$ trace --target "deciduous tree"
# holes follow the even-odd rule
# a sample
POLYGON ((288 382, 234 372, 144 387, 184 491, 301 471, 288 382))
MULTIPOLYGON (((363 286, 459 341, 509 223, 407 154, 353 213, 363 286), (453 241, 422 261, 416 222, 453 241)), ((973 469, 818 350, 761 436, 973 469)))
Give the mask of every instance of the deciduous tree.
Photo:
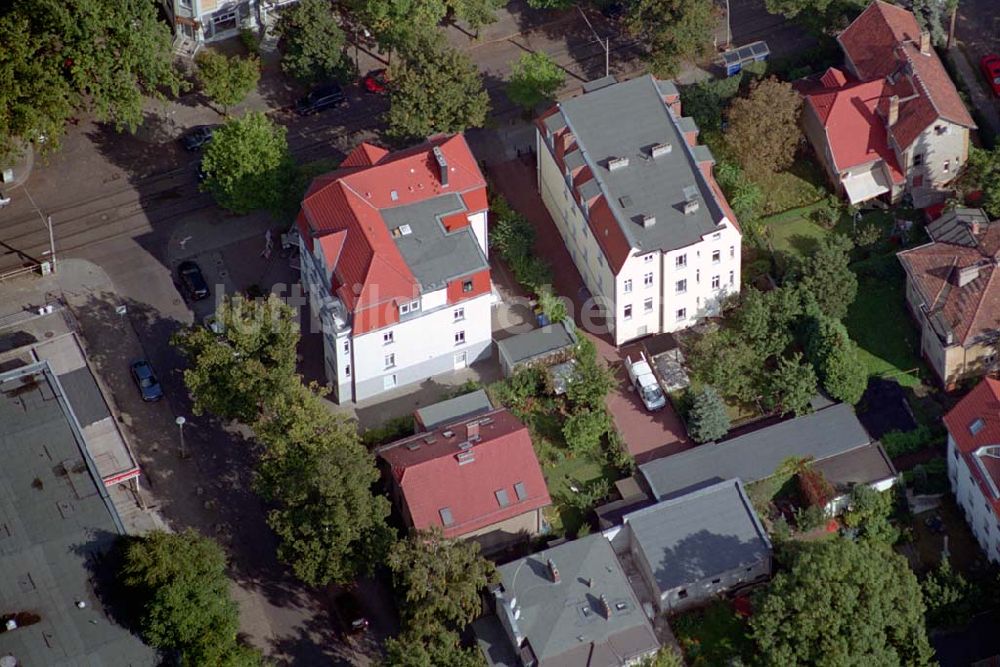
POLYGON ((282 55, 282 69, 291 76, 303 82, 315 82, 335 78, 344 79, 352 67, 344 55, 345 37, 329 0, 301 0, 283 10, 277 25, 282 55))
POLYGON ((991 150, 981 149, 970 145, 968 160, 958 181, 958 185, 961 191, 967 195, 974 192, 982 192, 982 208, 993 218, 1000 217, 1000 147, 995 147, 991 150))
POLYGON ((797 148, 802 143, 802 134, 798 122, 802 104, 801 96, 788 83, 770 77, 752 83, 747 96, 734 99, 728 111, 728 124, 725 134, 726 141, 743 167, 749 171, 778 171, 789 167, 793 162, 797 148))
POLYGON ((924 628, 924 608, 918 582, 904 558, 883 544, 864 540, 857 542, 839 538, 798 545, 791 553, 791 560, 786 570, 779 573, 757 601, 750 623, 759 654, 766 657, 769 665, 899 665, 922 666, 931 664, 931 651, 924 628))
POLYGON ((386 656, 382 667, 439 667, 447 665, 449 667, 486 667, 485 660, 477 647, 465 648, 461 646, 458 633, 436 624, 421 628, 409 628, 397 637, 392 637, 386 640, 386 656))
POLYGON ((243 101, 256 86, 260 76, 260 62, 255 58, 227 57, 209 48, 199 52, 196 58, 198 80, 206 97, 223 107, 223 115, 228 115, 229 108, 243 101))
POLYGON ((848 237, 841 234, 829 234, 821 241, 818 248, 801 266, 799 284, 812 298, 820 313, 837 320, 843 320, 856 296, 857 290, 857 277, 849 267, 852 242, 848 237))
POLYGON ((277 125, 261 112, 249 112, 242 117, 231 120, 216 130, 205 152, 201 165, 206 177, 202 187, 213 195, 220 206, 237 213, 245 214, 254 210, 265 209, 278 213, 287 206, 286 190, 294 180, 294 170, 287 143, 285 128, 277 125))
POLYGON ((692 439, 700 443, 716 440, 724 436, 730 428, 730 421, 725 404, 718 392, 711 386, 705 386, 694 397, 688 416, 687 430, 692 439))
POLYGON ((716 388, 723 396, 741 401, 752 401, 760 395, 763 387, 764 358, 762 351, 755 348, 737 333, 730 331, 721 331, 704 335, 694 343, 688 358, 693 374, 703 382, 716 388))
POLYGON ((475 32, 477 37, 480 29, 484 26, 493 23, 497 20, 496 11, 506 4, 501 0, 445 0, 450 13, 454 18, 465 22, 475 32))
POLYGON ((675 75, 681 62, 707 55, 712 48, 712 33, 716 25, 717 16, 713 0, 636 0, 630 4, 625 20, 625 27, 631 35, 643 41, 647 48, 650 67, 657 76, 668 77, 675 75))
POLYGON ((567 397, 576 409, 604 410, 605 406, 604 399, 615 385, 614 375, 603 361, 598 358, 595 344, 588 338, 581 335, 576 347, 574 355, 576 366, 572 381, 567 385, 567 397))
POLYGON ((533 111, 540 103, 552 100, 565 81, 565 73, 547 53, 540 51, 523 54, 513 65, 510 80, 507 86, 507 94, 510 99, 527 111, 533 111))
POLYGON ((599 452, 602 438, 611 430, 612 424, 606 410, 584 408, 567 417, 562 428, 563 435, 570 450, 579 455, 593 455, 599 452))

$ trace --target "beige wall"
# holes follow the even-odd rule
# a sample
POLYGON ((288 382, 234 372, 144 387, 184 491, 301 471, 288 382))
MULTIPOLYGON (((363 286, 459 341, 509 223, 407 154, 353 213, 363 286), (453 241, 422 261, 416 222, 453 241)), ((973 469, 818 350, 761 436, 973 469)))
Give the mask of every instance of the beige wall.
POLYGON ((940 119, 918 136, 905 150, 899 159, 907 176, 907 183, 912 187, 914 177, 923 175, 923 186, 942 185, 953 180, 961 167, 967 161, 969 136, 968 129, 940 119), (916 154, 923 155, 923 165, 919 166, 912 165, 916 154))
POLYGON ((525 537, 537 535, 541 528, 541 509, 527 512, 498 523, 492 524, 481 529, 463 535, 462 539, 471 539, 479 542, 484 553, 501 549, 525 537))

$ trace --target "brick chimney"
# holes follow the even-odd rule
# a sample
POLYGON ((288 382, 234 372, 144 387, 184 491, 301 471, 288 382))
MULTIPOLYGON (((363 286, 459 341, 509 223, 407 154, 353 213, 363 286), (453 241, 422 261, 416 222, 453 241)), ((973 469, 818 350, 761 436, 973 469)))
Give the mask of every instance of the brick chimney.
POLYGON ((921 31, 920 36, 919 47, 922 54, 929 55, 931 51, 931 42, 930 33, 927 31, 921 31))
POLYGON ((439 170, 439 180, 442 187, 448 186, 448 165, 442 150, 439 146, 435 146, 432 151, 439 170))
POLYGON ((548 559, 547 564, 549 572, 551 578, 553 583, 559 583, 561 579, 559 571, 555 563, 552 559, 548 559))
POLYGON ((892 95, 889 99, 889 103, 887 115, 887 125, 890 127, 894 126, 898 120, 899 112, 899 95, 892 95))

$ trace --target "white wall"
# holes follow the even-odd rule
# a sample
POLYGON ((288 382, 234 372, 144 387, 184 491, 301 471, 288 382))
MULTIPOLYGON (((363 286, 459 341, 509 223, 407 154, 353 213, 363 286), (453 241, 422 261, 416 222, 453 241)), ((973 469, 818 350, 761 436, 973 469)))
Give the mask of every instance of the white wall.
POLYGON ((908 184, 912 186, 914 175, 924 175, 923 186, 928 187, 934 184, 945 184, 954 179, 967 160, 968 152, 968 129, 939 119, 935 123, 923 131, 907 148, 903 157, 908 184), (913 166, 914 154, 923 154, 923 166, 913 166), (944 127, 944 132, 938 133, 936 127, 944 127))
POLYGON ((947 455, 950 484, 959 505, 965 513, 968 524, 988 559, 995 563, 1000 563, 1000 524, 988 500, 975 480, 966 462, 966 458, 960 453, 952 436, 949 434, 947 455))
POLYGON ((486 257, 489 257, 487 237, 487 213, 484 211, 468 216, 470 221, 472 230, 478 241, 481 249, 486 257))

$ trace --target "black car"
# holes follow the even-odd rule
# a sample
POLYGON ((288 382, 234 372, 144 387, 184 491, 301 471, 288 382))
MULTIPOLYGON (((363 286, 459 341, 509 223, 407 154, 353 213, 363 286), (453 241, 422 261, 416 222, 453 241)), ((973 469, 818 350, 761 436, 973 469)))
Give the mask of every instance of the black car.
POLYGON ((202 300, 208 297, 210 293, 207 283, 198 265, 192 261, 184 261, 178 267, 178 274, 181 285, 188 298, 194 301, 202 300))
POLYGON ((362 611, 360 602, 355 594, 349 590, 343 590, 335 596, 334 601, 335 612, 342 626, 344 632, 352 634, 361 632, 367 629, 369 624, 362 611))
POLYGON ((180 138, 181 145, 188 151, 195 151, 205 146, 211 139, 214 132, 219 126, 217 125, 201 125, 193 128, 180 138))
POLYGON ((314 90, 296 102, 295 111, 301 115, 307 115, 321 111, 326 109, 344 104, 346 100, 344 93, 340 86, 336 84, 330 84, 314 90))
POLYGON ((131 364, 131 374, 139 389, 142 400, 150 402, 160 400, 163 396, 163 392, 161 387, 150 364, 145 360, 137 360, 131 364))

